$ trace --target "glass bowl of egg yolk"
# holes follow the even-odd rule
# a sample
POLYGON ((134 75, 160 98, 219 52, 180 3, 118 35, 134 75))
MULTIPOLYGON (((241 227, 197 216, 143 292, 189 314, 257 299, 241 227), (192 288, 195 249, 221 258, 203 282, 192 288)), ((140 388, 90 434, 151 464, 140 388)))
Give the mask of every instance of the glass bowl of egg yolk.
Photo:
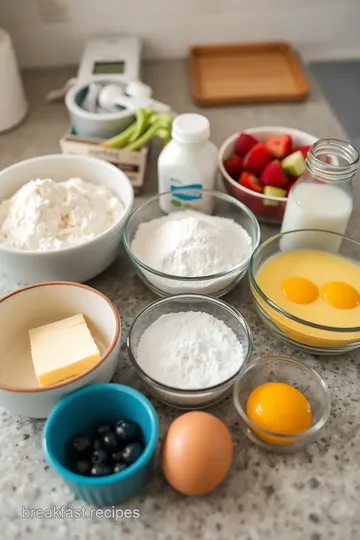
POLYGON ((242 372, 235 383, 233 390, 234 403, 240 418, 240 425, 251 441, 268 450, 283 453, 294 451, 314 441, 329 418, 331 405, 328 386, 318 373, 311 368, 296 360, 288 357, 273 356, 255 358, 242 372))
POLYGON ((302 229, 275 235, 262 243, 254 252, 250 262, 249 271, 250 286, 257 311, 263 322, 278 339, 295 348, 320 355, 340 354, 358 348, 360 344, 360 242, 340 234, 327 231, 302 229))

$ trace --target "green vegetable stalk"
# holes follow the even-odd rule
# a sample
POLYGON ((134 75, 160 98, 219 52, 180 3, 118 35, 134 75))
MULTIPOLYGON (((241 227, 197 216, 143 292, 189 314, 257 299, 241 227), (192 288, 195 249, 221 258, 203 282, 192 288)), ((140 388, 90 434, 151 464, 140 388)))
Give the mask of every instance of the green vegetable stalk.
POLYGON ((128 142, 136 127, 136 122, 135 122, 129 126, 126 130, 102 143, 101 146, 104 146, 108 148, 114 148, 112 149, 120 148, 124 147, 128 142))
POLYGON ((171 128, 173 119, 168 113, 157 113, 153 111, 149 118, 149 124, 161 123, 165 128, 171 128))
POLYGON ((136 123, 135 128, 129 138, 127 142, 131 143, 137 140, 147 129, 149 124, 148 120, 153 111, 148 109, 140 108, 136 110, 136 123))
POLYGON ((160 122, 154 124, 150 126, 147 130, 140 138, 133 142, 128 144, 124 149, 131 151, 135 151, 139 150, 147 144, 153 137, 157 136, 163 139, 165 145, 170 140, 171 136, 170 131, 162 126, 160 122))
POLYGON ((136 151, 142 148, 154 137, 160 137, 163 141, 165 146, 171 139, 172 117, 166 113, 155 113, 152 109, 140 108, 136 112, 136 121, 127 128, 126 130, 102 143, 102 146, 115 149, 119 148, 123 148, 130 151, 136 151))

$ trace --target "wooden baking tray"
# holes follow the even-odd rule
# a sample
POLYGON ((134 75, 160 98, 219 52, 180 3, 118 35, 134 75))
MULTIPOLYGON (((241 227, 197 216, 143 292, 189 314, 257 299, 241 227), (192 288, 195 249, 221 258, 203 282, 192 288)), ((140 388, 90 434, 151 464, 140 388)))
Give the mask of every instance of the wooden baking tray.
POLYGON ((196 103, 203 106, 244 103, 261 103, 270 102, 301 101, 306 99, 309 91, 307 83, 298 61, 289 45, 285 43, 272 43, 197 46, 190 48, 189 56, 191 84, 193 97, 196 103))

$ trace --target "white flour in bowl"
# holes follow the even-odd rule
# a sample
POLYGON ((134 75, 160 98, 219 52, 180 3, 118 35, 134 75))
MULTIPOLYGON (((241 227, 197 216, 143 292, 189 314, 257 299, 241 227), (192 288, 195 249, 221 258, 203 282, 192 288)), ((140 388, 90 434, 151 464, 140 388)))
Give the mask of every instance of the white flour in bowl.
POLYGON ((162 315, 146 329, 140 339, 136 355, 136 360, 145 373, 158 382, 174 388, 186 390, 206 389, 224 382, 237 373, 244 361, 244 353, 242 345, 233 331, 222 321, 207 313, 188 311, 166 314, 162 315))
POLYGON ((79 244, 92 239, 104 232, 119 221, 124 212, 124 204, 105 186, 86 182, 78 178, 73 178, 58 183, 50 179, 39 179, 31 181, 22 186, 10 199, 2 201, 0 205, 0 245, 12 249, 43 251, 68 247, 79 244))
POLYGON ((140 224, 131 245, 132 250, 139 260, 154 269, 173 276, 180 276, 177 280, 160 277, 146 270, 142 270, 144 276, 154 287, 168 294, 177 294, 191 292, 202 294, 225 294, 239 278, 239 270, 230 271, 249 257, 252 249, 252 239, 245 229, 241 225, 229 218, 208 215, 191 210, 173 212, 168 215, 140 224), (226 275, 212 279, 184 281, 180 277, 194 277, 199 278, 222 272, 226 275))

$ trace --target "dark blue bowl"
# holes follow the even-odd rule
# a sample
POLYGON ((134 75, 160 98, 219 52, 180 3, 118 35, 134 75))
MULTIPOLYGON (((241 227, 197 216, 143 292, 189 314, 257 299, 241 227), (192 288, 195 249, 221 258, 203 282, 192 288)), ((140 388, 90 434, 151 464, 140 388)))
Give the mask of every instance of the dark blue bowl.
POLYGON ((151 476, 154 456, 158 437, 158 418, 156 412, 148 399, 139 392, 129 387, 123 385, 110 383, 111 384, 98 384, 86 387, 69 395, 55 407, 46 421, 43 434, 43 449, 47 462, 64 480, 77 497, 91 504, 102 506, 112 505, 134 496, 145 486, 151 476), (142 430, 145 442, 145 450, 138 460, 123 471, 108 476, 95 478, 79 475, 69 470, 66 466, 66 449, 68 441, 77 435, 90 431, 98 423, 109 422, 115 422, 120 419, 132 420, 138 423, 142 430))

